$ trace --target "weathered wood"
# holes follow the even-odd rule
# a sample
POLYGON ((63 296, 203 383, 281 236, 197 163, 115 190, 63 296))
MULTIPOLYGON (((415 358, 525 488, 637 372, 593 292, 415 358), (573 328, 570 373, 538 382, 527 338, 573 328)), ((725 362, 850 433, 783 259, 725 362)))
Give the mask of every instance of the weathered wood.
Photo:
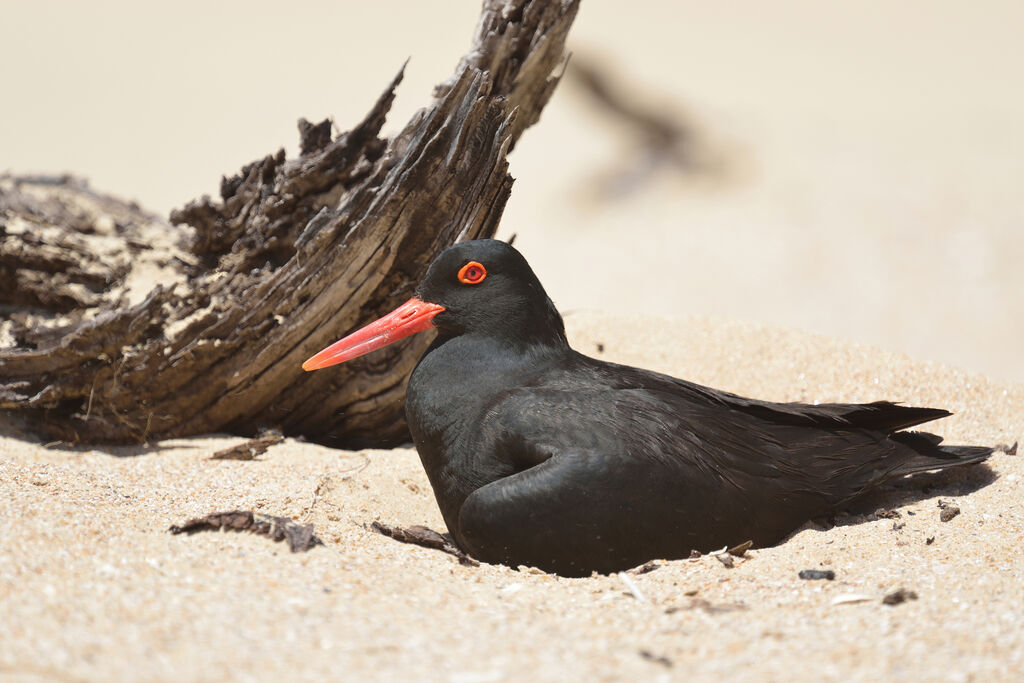
POLYGON ((188 231, 169 227, 165 221, 133 204, 92 191, 85 181, 69 176, 40 176, 18 177, 2 175, 0 179, 0 304, 8 312, 18 311, 25 315, 40 311, 54 318, 66 314, 136 302, 145 296, 153 279, 170 281, 182 275, 187 251, 184 247, 188 231), (146 290, 141 290, 144 275, 146 290))
MULTIPOLYGON (((329 120, 316 125, 300 120, 301 155, 289 161, 281 151, 254 162, 221 183, 221 200, 200 199, 171 214, 172 224, 189 226, 185 243, 171 241, 162 257, 176 277, 142 296, 129 296, 135 257, 128 258, 127 272, 112 259, 104 271, 49 270, 94 283, 101 277, 111 285, 71 301, 46 303, 37 285, 19 285, 6 303, 25 307, 40 322, 49 313, 58 332, 33 336, 9 316, 0 329, 0 408, 24 413, 32 429, 48 438, 79 442, 122 442, 221 431, 251 434, 266 426, 327 443, 352 446, 395 444, 408 440, 402 407, 407 376, 430 338, 424 334, 328 372, 303 374, 300 362, 342 334, 405 301, 434 256, 454 241, 493 235, 512 186, 505 156, 525 128, 536 120, 555 87, 566 34, 577 10, 577 1, 487 0, 470 51, 430 105, 419 111, 399 134, 387 140, 378 136, 402 76, 400 71, 361 123, 332 140, 329 120)), ((0 213, 6 253, 24 253, 31 237, 10 232, 14 212, 0 213)), ((80 236, 91 229, 65 223, 62 227, 80 236)), ((169 236, 182 229, 155 222, 169 236)), ((16 202, 11 193, 1 208, 16 202)))

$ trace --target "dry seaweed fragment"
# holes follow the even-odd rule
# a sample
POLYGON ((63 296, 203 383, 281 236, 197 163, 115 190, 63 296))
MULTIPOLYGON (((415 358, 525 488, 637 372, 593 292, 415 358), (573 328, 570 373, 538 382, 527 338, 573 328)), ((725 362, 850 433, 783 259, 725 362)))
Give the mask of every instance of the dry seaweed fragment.
POLYGON ((285 437, 279 432, 275 430, 263 433, 259 437, 248 440, 240 444, 218 451, 212 455, 210 459, 223 460, 238 460, 247 461, 252 460, 266 452, 269 447, 283 441, 285 437))
POLYGON ((374 520, 369 527, 373 530, 400 542, 412 544, 432 549, 440 550, 456 557, 463 566, 479 566, 480 562, 470 557, 453 543, 451 539, 447 536, 420 525, 405 527, 387 525, 374 520))
POLYGON ((288 518, 261 514, 248 511, 235 510, 231 511, 212 513, 203 517, 191 519, 181 525, 172 525, 169 530, 171 534, 194 533, 201 531, 224 529, 238 531, 247 531, 267 536, 276 541, 287 539, 291 552, 306 551, 317 545, 324 544, 314 533, 312 524, 305 525, 297 523, 288 518))

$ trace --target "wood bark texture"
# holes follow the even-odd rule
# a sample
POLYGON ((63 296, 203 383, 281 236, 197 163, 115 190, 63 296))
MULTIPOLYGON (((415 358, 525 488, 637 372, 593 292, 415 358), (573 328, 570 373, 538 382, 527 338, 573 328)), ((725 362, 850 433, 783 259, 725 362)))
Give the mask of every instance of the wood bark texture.
POLYGON ((269 427, 341 447, 384 446, 408 441, 403 408, 406 379, 432 336, 422 334, 326 372, 302 373, 300 363, 325 345, 405 301, 436 254, 455 241, 493 236, 512 186, 505 157, 525 128, 537 121, 558 80, 565 39, 579 0, 486 0, 471 48, 450 78, 436 89, 434 102, 417 112, 399 134, 387 140, 379 134, 403 73, 399 73, 357 127, 333 138, 329 119, 316 125, 300 120, 301 156, 286 160, 283 150, 255 161, 221 183, 220 202, 205 197, 171 213, 171 225, 127 203, 92 192, 83 182, 65 178, 0 178, 0 409, 21 414, 30 430, 46 438, 74 443, 131 442, 220 431, 250 434, 269 427))

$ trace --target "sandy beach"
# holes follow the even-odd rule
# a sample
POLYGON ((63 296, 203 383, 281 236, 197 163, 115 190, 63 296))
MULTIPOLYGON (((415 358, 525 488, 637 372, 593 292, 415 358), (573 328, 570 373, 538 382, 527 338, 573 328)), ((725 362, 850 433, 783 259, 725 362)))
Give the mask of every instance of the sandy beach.
MULTIPOLYGON (((1024 673, 1024 456, 997 452, 986 464, 897 483, 844 514, 727 564, 713 556, 655 564, 647 570, 575 580, 500 566, 464 566, 447 553, 397 542, 370 529, 372 522, 445 528, 414 449, 348 452, 286 438, 252 462, 211 460, 210 455, 245 439, 221 434, 109 449, 45 444, 0 421, 0 681, 426 680, 451 682, 613 680, 1018 681, 1024 673), (236 532, 168 533, 190 518, 238 508, 312 524, 323 545, 299 554, 263 536, 236 532), (810 569, 834 571, 834 580, 800 579, 810 569)), ((720 176, 659 167, 628 192, 606 193, 600 184, 643 161, 635 130, 596 106, 569 76, 509 158, 515 183, 498 236, 512 235, 563 314, 574 346, 588 355, 649 368, 745 395, 780 401, 895 401, 951 409, 956 415, 925 426, 953 443, 992 445, 1024 441, 1024 127, 1023 5, 990 0, 971 4, 752 2, 725 5, 641 0, 628 6, 585 0, 568 42, 578 61, 600 65, 637 103, 691 126, 700 145, 724 164, 720 176)), ((0 59, 11 66, 0 134, 0 172, 73 172, 163 215, 204 193, 216 194, 220 177, 282 146, 296 155, 295 119, 332 117, 339 132, 358 122, 407 57, 412 57, 385 132, 399 131, 466 50, 481 3, 311 2, 301 6, 235 2, 150 5, 119 0, 101 5, 26 3, 10 8, 0 59)))
MULTIPOLYGON (((780 546, 752 551, 729 568, 714 556, 656 564, 650 572, 571 579, 497 566, 467 567, 440 551, 399 543, 367 528, 373 521, 445 529, 414 450, 347 452, 287 439, 251 462, 209 460, 213 452, 244 440, 226 436, 174 440, 143 447, 69 449, 6 435, 0 439, 0 519, 8 520, 0 542, 0 677, 12 680, 429 680, 433 681, 574 680, 1014 680, 1024 667, 1024 457, 996 453, 986 465, 921 477, 890 487, 824 527, 809 525, 780 546), (190 518, 235 508, 311 522, 324 545, 299 554, 262 536, 229 531, 172 536, 167 529, 190 518), (804 569, 833 570, 835 580, 801 580, 804 569), (892 606, 882 600, 900 588, 918 596, 892 606), (942 523, 940 505, 959 508, 960 514, 942 523)), ((957 414, 931 426, 951 443, 1009 444, 1024 436, 1024 387, 881 350, 779 329, 698 318, 681 319, 575 314, 566 319, 574 346, 602 358, 643 365, 742 393, 780 400, 894 400, 953 409, 957 414)))

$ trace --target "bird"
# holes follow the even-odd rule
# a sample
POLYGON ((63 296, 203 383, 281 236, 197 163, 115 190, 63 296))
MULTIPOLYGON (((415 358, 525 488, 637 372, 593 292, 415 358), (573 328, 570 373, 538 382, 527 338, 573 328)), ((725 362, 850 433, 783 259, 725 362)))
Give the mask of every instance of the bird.
POLYGON ((436 329, 436 336, 410 375, 405 402, 408 427, 450 535, 462 550, 479 561, 516 567, 525 565, 571 578, 617 572, 657 559, 677 559, 751 541, 758 548, 777 544, 809 520, 831 514, 887 482, 917 473, 982 462, 994 449, 977 446, 944 446, 940 436, 905 429, 952 414, 942 409, 907 406, 891 402, 802 404, 755 400, 651 371, 591 358, 569 347, 562 317, 522 254, 504 241, 487 239, 458 242, 437 255, 407 303, 310 357, 301 367, 314 371, 366 354, 411 334, 436 329))

